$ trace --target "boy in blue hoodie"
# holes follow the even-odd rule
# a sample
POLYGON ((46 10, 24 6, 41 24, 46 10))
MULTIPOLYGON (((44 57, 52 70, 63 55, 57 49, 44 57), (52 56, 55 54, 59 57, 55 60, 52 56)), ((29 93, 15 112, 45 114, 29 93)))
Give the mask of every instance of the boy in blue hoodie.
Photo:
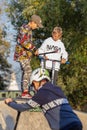
POLYGON ((50 81, 49 72, 45 69, 37 68, 39 69, 34 70, 31 75, 30 79, 30 83, 33 84, 34 87, 36 91, 36 94, 30 99, 25 103, 21 104, 17 104, 19 103, 13 101, 11 98, 5 99, 5 103, 9 106, 16 110, 21 112, 30 109, 37 107, 41 107, 42 110, 52 130, 82 130, 82 124, 80 120, 76 114, 73 111, 66 97, 60 87, 53 85, 50 81))

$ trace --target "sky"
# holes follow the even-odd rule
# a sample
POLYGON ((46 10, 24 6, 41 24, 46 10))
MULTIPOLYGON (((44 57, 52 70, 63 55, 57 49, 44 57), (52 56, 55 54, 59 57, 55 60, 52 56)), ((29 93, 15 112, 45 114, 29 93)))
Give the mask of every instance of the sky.
POLYGON ((14 36, 13 38, 14 33, 16 33, 16 31, 14 29, 13 25, 11 23, 10 19, 8 17, 7 13, 5 12, 6 4, 4 4, 11 1, 9 0, 0 0, 0 10, 2 10, 2 16, 0 13, 0 25, 1 29, 3 29, 5 25, 6 29, 7 35, 5 39, 10 43, 10 53, 8 58, 8 62, 12 65, 12 68, 11 69, 13 73, 12 74, 12 79, 9 81, 11 81, 10 85, 11 84, 9 88, 11 88, 13 85, 15 88, 16 89, 19 87, 20 90, 20 82, 21 74, 21 70, 20 66, 18 62, 15 62, 13 58, 14 58, 14 54, 16 42, 14 42, 14 36))
POLYGON ((11 23, 10 19, 8 17, 7 12, 6 14, 5 9, 6 7, 5 2, 11 1, 9 0, 2 0, 4 1, 0 0, 0 4, 1 6, 0 7, 2 11, 2 15, 0 15, 0 27, 3 29, 5 26, 6 28, 7 35, 5 39, 7 39, 5 40, 9 42, 11 47, 10 48, 10 55, 8 59, 8 62, 11 63, 13 68, 15 68, 15 64, 13 60, 13 54, 15 53, 13 53, 15 49, 15 46, 16 42, 14 42, 14 36, 13 36, 16 32, 14 29, 13 25, 11 23))

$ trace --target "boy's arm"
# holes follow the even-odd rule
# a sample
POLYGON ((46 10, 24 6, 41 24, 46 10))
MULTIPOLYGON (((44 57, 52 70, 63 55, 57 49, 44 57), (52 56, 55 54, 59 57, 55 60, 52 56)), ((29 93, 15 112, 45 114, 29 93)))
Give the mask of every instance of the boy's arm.
POLYGON ((36 107, 41 106, 36 102, 32 99, 33 98, 29 99, 26 103, 18 103, 10 98, 6 98, 8 99, 5 99, 5 103, 12 108, 20 112, 22 112, 36 107))
POLYGON ((20 104, 10 98, 6 98, 8 99, 5 99, 5 104, 6 104, 12 108, 20 112, 22 112, 28 110, 32 108, 32 106, 31 106, 27 103, 22 103, 20 104))
POLYGON ((39 55, 40 53, 44 53, 46 49, 45 50, 46 46, 46 42, 44 41, 40 47, 36 50, 35 55, 39 55))
POLYGON ((61 60, 61 64, 65 64, 68 59, 68 52, 67 52, 65 47, 63 43, 62 45, 62 51, 61 60))

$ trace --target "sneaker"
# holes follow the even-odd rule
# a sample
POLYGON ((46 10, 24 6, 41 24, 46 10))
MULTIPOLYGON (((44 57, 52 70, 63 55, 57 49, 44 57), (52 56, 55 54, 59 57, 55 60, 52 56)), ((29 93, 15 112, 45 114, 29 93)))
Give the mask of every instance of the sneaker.
POLYGON ((24 90, 24 91, 21 96, 23 98, 31 98, 33 97, 29 94, 28 90, 24 90))

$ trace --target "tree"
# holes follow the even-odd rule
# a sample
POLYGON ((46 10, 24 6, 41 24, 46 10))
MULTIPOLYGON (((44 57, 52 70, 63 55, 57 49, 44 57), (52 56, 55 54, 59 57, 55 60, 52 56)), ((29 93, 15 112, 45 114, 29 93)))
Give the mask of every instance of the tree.
POLYGON ((69 5, 65 6, 63 0, 61 4, 61 11, 62 21, 64 21, 64 25, 62 22, 62 25, 64 29, 64 41, 66 45, 67 43, 67 47, 69 54, 70 65, 66 66, 66 67, 64 66, 61 68, 62 78, 64 85, 63 87, 65 92, 66 92, 67 97, 69 98, 70 102, 75 109, 79 109, 86 111, 86 107, 87 101, 86 102, 87 96, 87 84, 86 86, 87 78, 87 67, 86 69, 87 63, 87 57, 86 59, 87 51, 87 24, 85 20, 87 20, 87 8, 85 5, 87 3, 85 0, 83 1, 73 1, 73 2, 71 1, 67 3, 69 5), (83 7, 85 6, 85 8, 83 7), (66 31, 67 29, 67 33, 66 31))
POLYGON ((4 39, 3 41, 3 33, 1 29, 0 31, 0 90, 4 90, 7 86, 9 82, 9 75, 10 71, 9 68, 11 67, 7 61, 7 59, 9 51, 9 46, 10 48, 8 41, 7 43, 4 39))

